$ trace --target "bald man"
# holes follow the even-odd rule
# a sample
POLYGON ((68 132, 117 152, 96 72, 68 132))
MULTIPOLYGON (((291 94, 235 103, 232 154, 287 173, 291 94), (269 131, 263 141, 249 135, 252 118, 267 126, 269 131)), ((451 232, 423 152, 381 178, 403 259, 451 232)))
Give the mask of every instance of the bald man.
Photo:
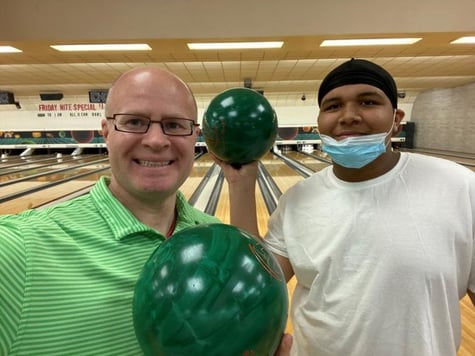
POLYGON ((191 207, 178 190, 192 170, 197 132, 197 109, 194 97, 186 84, 171 73, 155 68, 138 68, 123 74, 115 82, 109 92, 102 127, 110 158, 112 176, 100 178, 89 194, 44 210, 29 210, 19 214, 0 217, 0 355, 140 355, 141 351, 135 336, 132 317, 132 302, 135 283, 146 261, 159 244, 175 232, 202 223, 219 222, 216 218, 191 207))

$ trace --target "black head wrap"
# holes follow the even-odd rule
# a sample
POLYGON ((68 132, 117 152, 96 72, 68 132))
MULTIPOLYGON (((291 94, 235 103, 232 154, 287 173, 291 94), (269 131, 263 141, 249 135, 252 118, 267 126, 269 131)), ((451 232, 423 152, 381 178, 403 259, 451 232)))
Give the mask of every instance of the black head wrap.
POLYGON ((352 58, 352 59, 342 64, 334 69, 325 77, 320 86, 318 93, 318 103, 320 107, 322 99, 327 93, 336 88, 341 86, 353 84, 366 84, 374 86, 382 90, 392 103, 393 108, 397 108, 397 88, 394 80, 390 73, 380 66, 372 62, 365 60, 352 58))

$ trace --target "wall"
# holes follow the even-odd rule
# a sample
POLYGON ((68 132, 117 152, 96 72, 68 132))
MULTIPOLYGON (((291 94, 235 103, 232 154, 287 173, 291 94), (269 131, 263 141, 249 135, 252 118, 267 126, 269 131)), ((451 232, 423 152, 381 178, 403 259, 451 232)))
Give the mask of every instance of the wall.
POLYGON ((90 104, 86 95, 84 98, 67 99, 59 101, 26 101, 19 99, 22 109, 16 109, 14 105, 0 105, 0 130, 4 131, 13 130, 57 130, 80 129, 100 129, 100 121, 103 116, 104 108, 104 104, 90 104))
MULTIPOLYGON (((41 101, 35 97, 18 98, 22 109, 18 109, 13 105, 0 105, 0 148, 18 148, 28 146, 48 148, 69 147, 103 147, 103 141, 100 124, 104 114, 104 104, 90 104, 88 96, 75 96, 56 101, 41 101)), ((304 141, 312 142, 319 139, 316 129, 318 110, 316 103, 312 105, 307 104, 299 106, 274 106, 278 118, 279 128, 279 134, 278 141, 283 140, 290 143, 304 141)), ((398 106, 407 112, 405 120, 410 120, 412 104, 408 103, 402 103, 398 106)), ((205 108, 198 108, 198 121, 201 123, 205 108)))
MULTIPOLYGON (((103 104, 90 104, 87 96, 77 96, 70 98, 66 97, 60 101, 42 101, 30 97, 26 98, 18 98, 22 107, 19 111, 14 105, 0 105, 0 131, 17 130, 60 130, 71 129, 96 130, 100 129, 100 122, 103 116, 103 104)), ((279 122, 279 126, 289 127, 290 126, 312 126, 316 125, 318 110, 316 104, 301 106, 274 106, 279 122)), ((411 118, 412 103, 400 103, 398 106, 406 112, 405 120, 410 122, 411 118)), ((198 113, 198 121, 201 122, 205 108, 199 108, 198 113)))
POLYGON ((414 144, 416 148, 420 148, 437 149, 468 153, 475 153, 475 82, 464 86, 453 88, 428 90, 419 94, 414 102, 412 112, 412 120, 415 124, 415 131, 414 144))
MULTIPOLYGON (((101 120, 104 115, 104 108, 103 104, 90 104, 87 95, 83 97, 79 96, 71 99, 66 98, 60 101, 42 101, 26 100, 19 98, 22 108, 17 110, 14 105, 4 105, 0 106, 0 130, 4 131, 11 130, 54 130, 77 129, 99 129, 101 120)), ((276 113, 280 124, 286 126, 315 125, 318 112, 316 106, 303 106, 299 107, 275 107, 276 113)), ((198 120, 200 123, 205 109, 198 109, 198 120)))
MULTIPOLYGON (((102 147, 104 143, 100 127, 100 123, 104 116, 104 104, 90 104, 88 96, 77 96, 55 101, 41 101, 35 97, 17 98, 21 105, 21 109, 17 109, 14 105, 0 105, 0 148, 9 149, 15 149, 27 147, 56 148, 63 147, 102 147)), ((281 131, 282 136, 288 135, 287 140, 317 140, 318 136, 312 128, 316 123, 317 110, 315 106, 306 105, 298 107, 275 107, 280 127, 286 127, 290 126, 296 129, 296 133, 289 136, 286 130, 281 131)), ((201 123, 205 108, 200 108, 198 112, 198 121, 201 123)))

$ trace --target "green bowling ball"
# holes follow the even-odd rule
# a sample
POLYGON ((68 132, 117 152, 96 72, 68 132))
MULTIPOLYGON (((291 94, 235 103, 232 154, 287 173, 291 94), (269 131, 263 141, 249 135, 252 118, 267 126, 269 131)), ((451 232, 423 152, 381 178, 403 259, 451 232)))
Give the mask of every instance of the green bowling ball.
POLYGON ((257 238, 235 227, 224 224, 205 224, 179 231, 155 250, 144 266, 135 287, 133 303, 133 320, 137 339, 145 355, 203 356, 240 355, 274 355, 286 326, 288 306, 287 286, 281 269, 272 255, 257 238))
POLYGON ((278 125, 276 113, 266 98, 261 94, 254 90, 246 88, 232 88, 222 92, 212 99, 203 116, 202 129, 202 134, 209 150, 220 159, 228 163, 239 166, 259 159, 270 150, 276 139, 278 125))

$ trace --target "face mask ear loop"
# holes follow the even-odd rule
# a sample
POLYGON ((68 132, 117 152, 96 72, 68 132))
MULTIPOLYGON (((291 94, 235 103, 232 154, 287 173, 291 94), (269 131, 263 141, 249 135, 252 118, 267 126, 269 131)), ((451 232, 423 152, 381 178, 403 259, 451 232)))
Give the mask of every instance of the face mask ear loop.
POLYGON ((392 125, 390 129, 387 134, 389 137, 388 144, 387 142, 386 147, 388 147, 388 145, 391 145, 391 150, 393 150, 391 143, 392 142, 391 140, 396 121, 395 121, 397 109, 394 109, 394 112, 392 121, 392 125))

